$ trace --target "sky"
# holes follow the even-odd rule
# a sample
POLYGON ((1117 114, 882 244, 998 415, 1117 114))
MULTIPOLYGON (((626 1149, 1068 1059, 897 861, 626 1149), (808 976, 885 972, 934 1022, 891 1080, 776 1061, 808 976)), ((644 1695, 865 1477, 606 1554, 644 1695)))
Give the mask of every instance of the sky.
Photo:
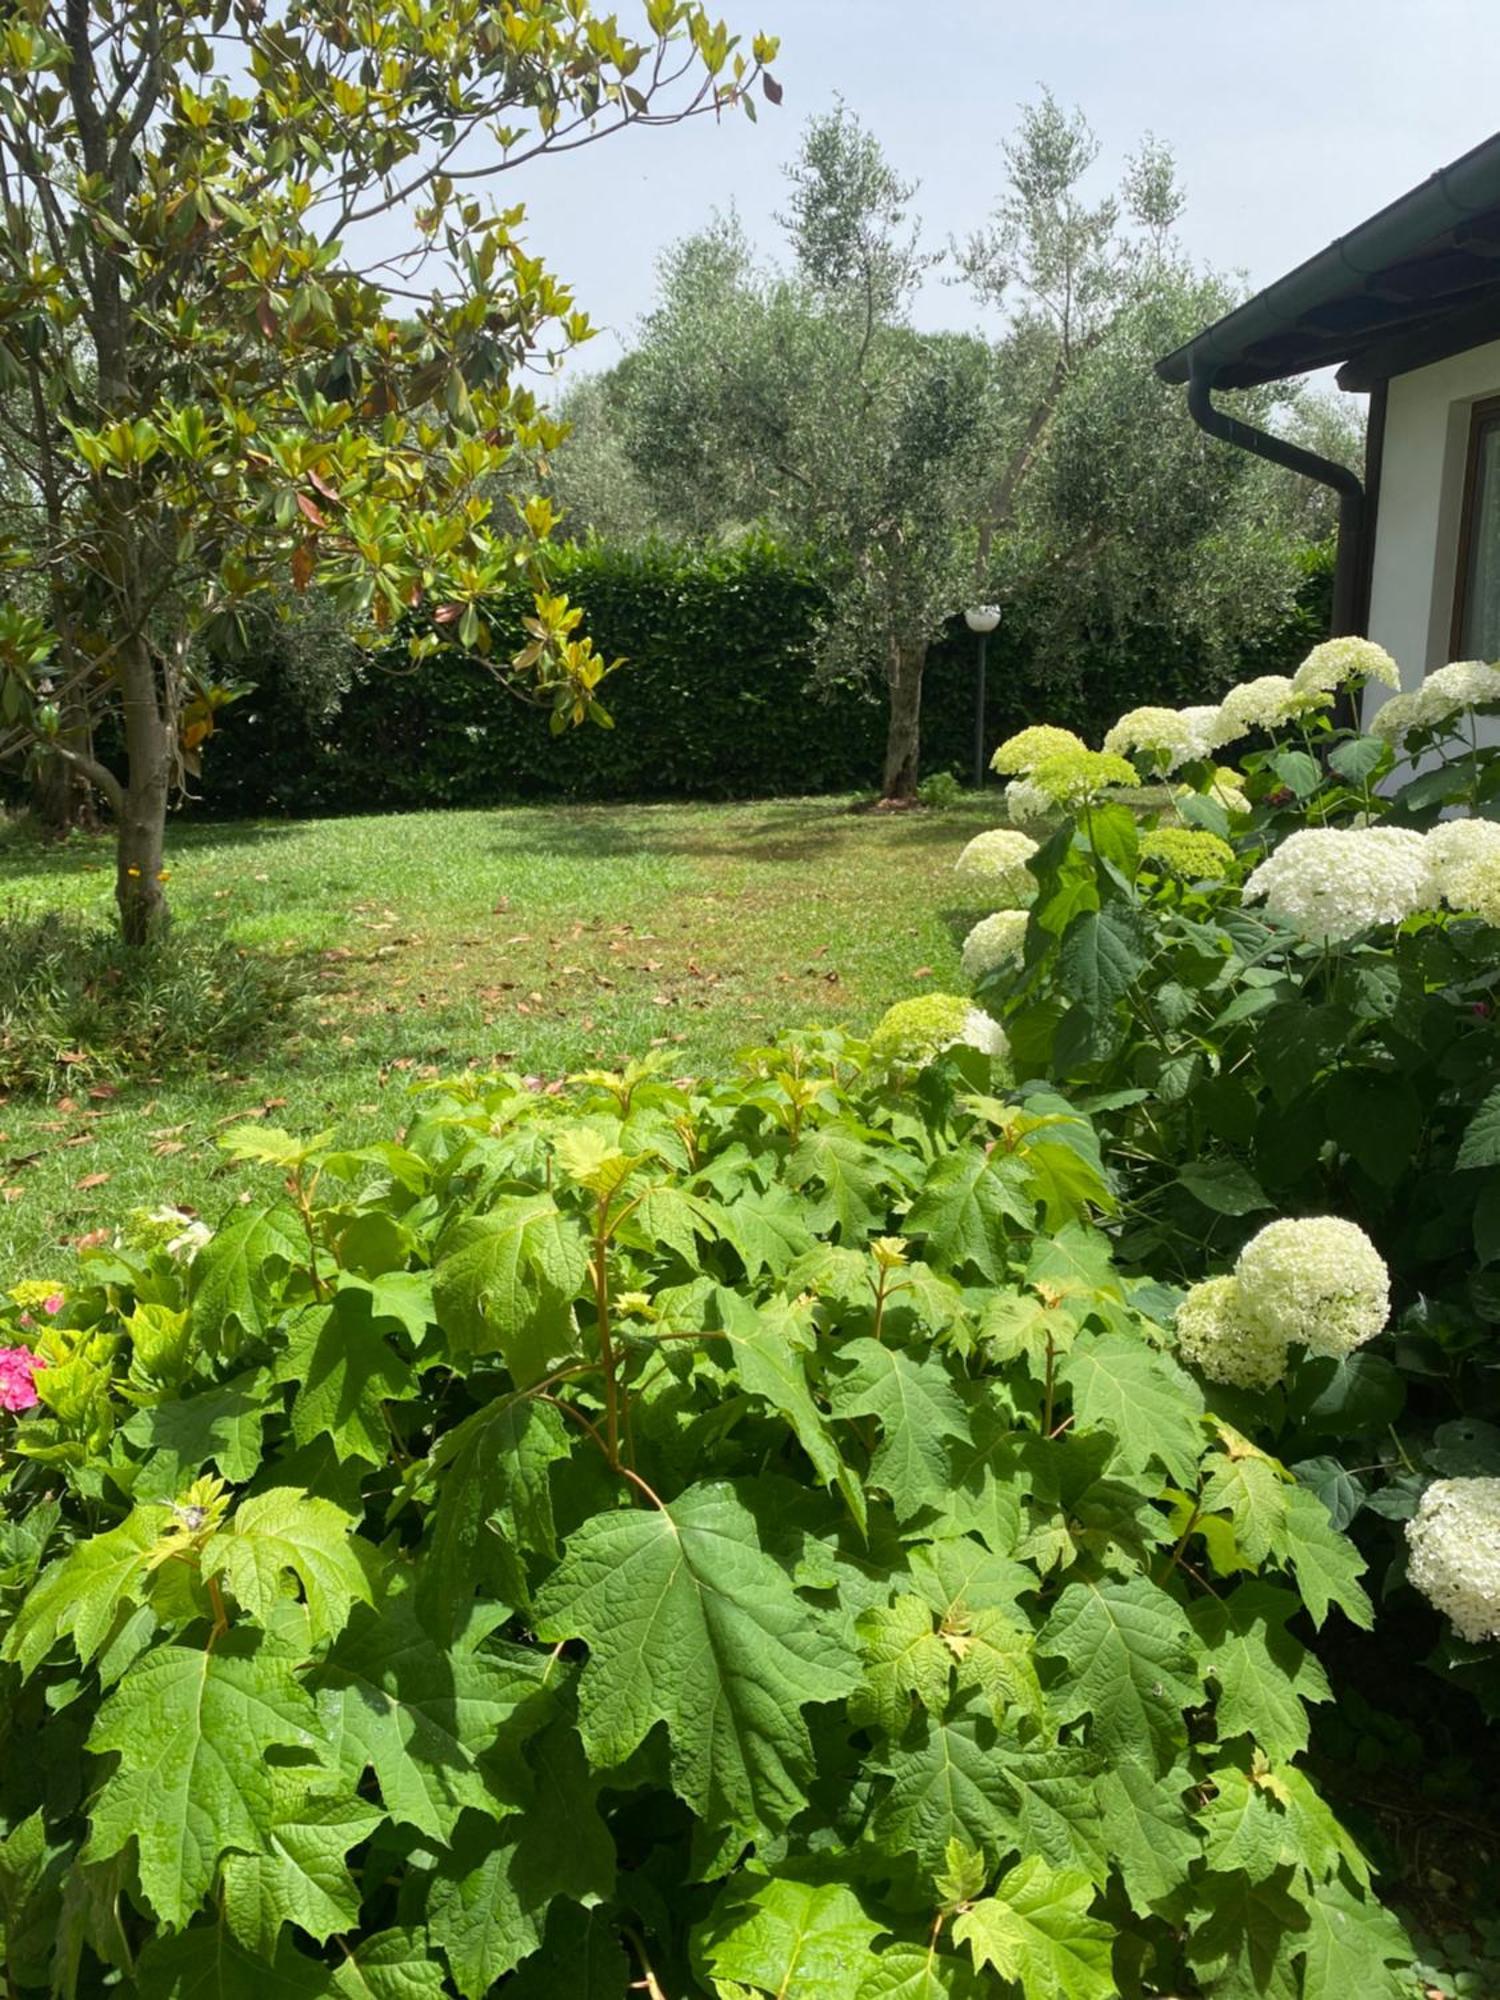
MULTIPOLYGON (((805 119, 842 97, 875 133, 902 175, 922 183, 913 206, 935 245, 981 226, 1002 184, 1001 140, 1041 85, 1083 110, 1103 143, 1095 183, 1103 191, 1147 130, 1173 147, 1189 200, 1180 233, 1191 256, 1262 286, 1500 127, 1500 10, 1493 0, 1261 0, 1254 8, 1212 0, 713 0, 734 30, 781 35, 775 73, 786 94, 780 110, 763 103, 755 126, 742 117, 622 134, 576 154, 538 162, 502 183, 504 195, 527 203, 529 245, 570 282, 602 333, 569 363, 569 373, 607 367, 622 354, 653 295, 655 262, 666 246, 732 204, 755 242, 774 250, 785 165, 805 119)), ((916 312, 923 326, 980 327, 982 316, 965 292, 931 280, 916 312)))

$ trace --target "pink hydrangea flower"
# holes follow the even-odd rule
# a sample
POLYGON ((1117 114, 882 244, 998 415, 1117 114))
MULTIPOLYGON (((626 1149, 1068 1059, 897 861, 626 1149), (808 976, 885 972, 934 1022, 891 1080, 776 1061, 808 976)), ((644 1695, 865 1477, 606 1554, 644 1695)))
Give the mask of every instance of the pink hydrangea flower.
POLYGON ((34 1384, 34 1376, 37 1369, 45 1365, 26 1346, 0 1348, 0 1409, 11 1412, 20 1412, 34 1407, 39 1400, 34 1384))
POLYGON ((60 1291, 50 1295, 43 1303, 43 1310, 52 1317, 61 1312, 65 1303, 65 1295, 60 1291))

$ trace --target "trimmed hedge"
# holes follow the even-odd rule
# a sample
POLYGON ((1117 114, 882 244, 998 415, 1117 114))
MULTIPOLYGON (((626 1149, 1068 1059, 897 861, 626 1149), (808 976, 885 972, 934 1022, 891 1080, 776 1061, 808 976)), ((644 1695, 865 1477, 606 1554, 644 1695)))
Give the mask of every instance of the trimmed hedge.
MULTIPOLYGON (((822 694, 809 689, 824 588, 815 558, 756 541, 716 550, 577 548, 559 552, 559 581, 586 611, 599 650, 629 662, 604 690, 616 727, 550 735, 546 712, 526 705, 464 654, 443 654, 413 669, 400 646, 374 660, 334 715, 312 723, 283 692, 274 654, 244 669, 257 691, 228 712, 208 753, 199 812, 217 817, 286 816, 485 805, 518 800, 770 796, 868 788, 878 781, 886 727, 881 688, 842 685, 822 694)), ((1133 701, 1205 701, 1211 694, 1192 646, 1147 632, 1093 648, 1067 685, 1034 671, 1023 607, 1017 607, 990 642, 986 742, 1043 715, 1095 734, 1133 701)), ((975 641, 961 622, 931 654, 924 711, 924 769, 969 772, 972 759, 975 641)), ((1310 559, 1308 584, 1288 632, 1244 664, 1286 666, 1326 630, 1327 565, 1320 555, 1310 559)), ((518 648, 526 600, 519 591, 505 613, 518 648)))

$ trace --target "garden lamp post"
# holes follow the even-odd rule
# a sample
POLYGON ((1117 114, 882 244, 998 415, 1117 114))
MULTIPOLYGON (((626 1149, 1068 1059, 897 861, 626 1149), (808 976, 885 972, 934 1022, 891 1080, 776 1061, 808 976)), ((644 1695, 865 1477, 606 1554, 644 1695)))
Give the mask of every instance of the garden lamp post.
POLYGON ((989 637, 1000 624, 1001 612, 998 606, 991 604, 970 608, 964 613, 966 624, 978 639, 978 655, 975 718, 974 784, 975 790, 982 789, 985 769, 985 715, 987 647, 989 637))

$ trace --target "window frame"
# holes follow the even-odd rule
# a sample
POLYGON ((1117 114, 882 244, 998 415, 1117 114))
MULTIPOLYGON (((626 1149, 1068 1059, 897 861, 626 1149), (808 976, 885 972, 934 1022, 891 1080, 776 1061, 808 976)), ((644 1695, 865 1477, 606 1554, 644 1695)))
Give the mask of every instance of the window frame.
POLYGON ((1480 496, 1479 489, 1483 442, 1489 431, 1500 430, 1500 394, 1476 400, 1470 410, 1449 643, 1449 659, 1466 658, 1465 635, 1469 605, 1469 589, 1473 567, 1473 539, 1480 496))

